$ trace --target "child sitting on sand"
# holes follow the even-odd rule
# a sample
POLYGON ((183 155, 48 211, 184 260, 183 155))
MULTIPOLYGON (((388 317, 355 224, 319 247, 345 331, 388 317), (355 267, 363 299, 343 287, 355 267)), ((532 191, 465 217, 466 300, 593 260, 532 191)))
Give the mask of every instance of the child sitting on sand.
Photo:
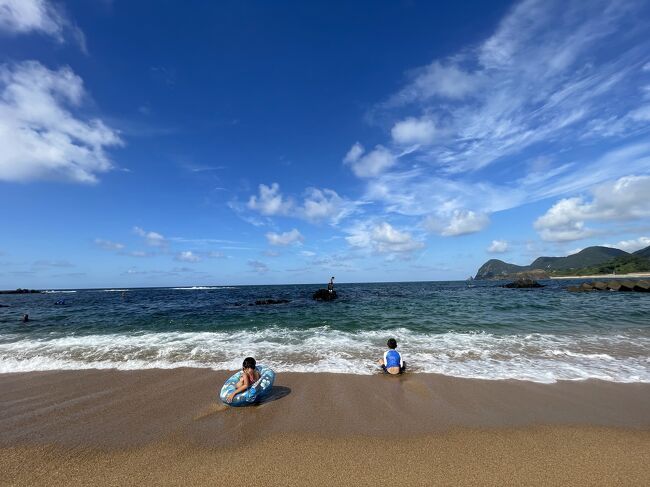
POLYGON ((235 395, 245 391, 260 378, 260 374, 256 369, 256 363, 255 359, 251 357, 246 357, 243 362, 241 377, 236 385, 236 389, 227 398, 228 403, 232 402, 235 395))
POLYGON ((397 342, 394 338, 389 338, 387 344, 389 350, 385 352, 383 359, 379 360, 378 364, 381 366, 384 373, 395 375, 403 373, 406 367, 406 365, 400 353, 396 350, 397 342))

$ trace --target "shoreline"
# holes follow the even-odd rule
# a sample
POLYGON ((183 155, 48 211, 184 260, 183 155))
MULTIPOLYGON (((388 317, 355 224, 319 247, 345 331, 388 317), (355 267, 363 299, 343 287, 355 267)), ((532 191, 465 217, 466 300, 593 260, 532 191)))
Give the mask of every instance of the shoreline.
POLYGON ((233 409, 218 402, 218 389, 231 372, 187 368, 131 371, 101 370, 59 371, 0 374, 0 469, 7 485, 125 485, 212 485, 239 464, 245 464, 243 479, 271 485, 374 485, 391 479, 409 484, 482 485, 524 484, 529 485, 577 485, 648 484, 650 476, 650 383, 614 383, 596 380, 543 384, 524 381, 463 379, 431 374, 407 374, 403 376, 279 373, 270 397, 257 406, 233 409))
POLYGON ((650 278, 650 272, 639 272, 641 273, 619 274, 608 274, 592 275, 570 276, 550 276, 549 279, 555 280, 578 279, 627 279, 632 278, 639 279, 650 278))

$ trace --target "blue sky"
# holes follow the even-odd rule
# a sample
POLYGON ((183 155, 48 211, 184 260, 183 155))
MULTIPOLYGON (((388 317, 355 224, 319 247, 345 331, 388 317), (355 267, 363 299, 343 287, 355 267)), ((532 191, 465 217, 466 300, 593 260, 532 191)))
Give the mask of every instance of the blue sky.
POLYGON ((333 274, 341 282, 465 279, 490 257, 526 265, 539 255, 565 255, 590 245, 611 245, 631 251, 650 245, 650 6, 644 1, 576 1, 464 2, 462 6, 442 6, 422 1, 342 2, 229 2, 0 0, 0 204, 4 216, 0 239, 0 288, 55 288, 295 283, 324 282, 333 274))

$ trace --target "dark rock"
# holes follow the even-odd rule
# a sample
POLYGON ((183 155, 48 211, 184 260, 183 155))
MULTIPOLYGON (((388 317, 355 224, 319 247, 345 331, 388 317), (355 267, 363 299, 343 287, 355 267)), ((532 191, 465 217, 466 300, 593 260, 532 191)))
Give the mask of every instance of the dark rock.
POLYGON ((23 289, 19 288, 15 290, 12 290, 0 291, 0 294, 26 294, 37 293, 41 293, 43 292, 39 290, 35 290, 23 289))
POLYGON ((597 281, 592 284, 593 288, 600 291, 607 290, 607 285, 605 282, 599 281, 597 281))
POLYGON ((519 279, 511 283, 510 282, 502 287, 509 288, 515 288, 519 289, 526 288, 541 288, 546 286, 540 284, 536 281, 528 278, 522 278, 524 279, 519 279))
POLYGON ((635 282, 628 280, 624 280, 620 282, 620 286, 619 291, 633 291, 635 286, 635 282))
POLYGON ((616 281, 612 280, 607 283, 607 286, 609 290, 618 291, 620 287, 621 286, 619 281, 616 281))
POLYGON ((650 281, 644 280, 639 280, 641 281, 637 281, 634 287, 634 290, 638 292, 650 292, 650 281))
POLYGON ((318 289, 313 295, 313 299, 319 301, 331 301, 337 298, 337 294, 335 290, 330 293, 328 289, 318 289))
POLYGON ((570 292, 580 292, 581 290, 579 286, 570 286, 566 289, 570 292))
POLYGON ((284 299, 276 299, 278 300, 272 299, 266 299, 264 300, 256 300, 254 304, 255 305, 266 305, 281 304, 285 304, 290 302, 290 300, 284 299))
POLYGON ((579 287, 581 291, 593 291, 594 289, 594 288, 591 284, 587 283, 582 283, 579 287))

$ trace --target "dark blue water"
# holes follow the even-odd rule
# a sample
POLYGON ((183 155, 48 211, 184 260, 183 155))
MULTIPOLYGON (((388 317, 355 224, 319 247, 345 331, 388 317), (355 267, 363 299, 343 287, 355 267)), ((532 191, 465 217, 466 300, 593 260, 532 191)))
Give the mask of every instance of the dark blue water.
POLYGON ((77 368, 111 368, 130 369, 185 366, 236 369, 244 356, 251 355, 281 371, 374 373, 374 362, 382 355, 387 337, 394 336, 413 370, 467 377, 524 379, 548 382, 560 379, 598 378, 615 381, 650 381, 650 293, 570 293, 565 290, 566 281, 548 281, 545 289, 523 290, 503 289, 493 282, 479 282, 470 287, 464 282, 389 283, 336 285, 340 298, 330 303, 315 302, 310 298, 319 285, 217 287, 205 289, 130 289, 125 291, 81 290, 70 293, 22 295, 0 295, 0 303, 10 307, 0 309, 0 368, 1 372, 77 368), (289 299, 287 304, 255 306, 256 299, 289 299), (28 326, 19 322, 23 312, 30 315, 28 326), (53 304, 65 299, 65 305, 53 304))

